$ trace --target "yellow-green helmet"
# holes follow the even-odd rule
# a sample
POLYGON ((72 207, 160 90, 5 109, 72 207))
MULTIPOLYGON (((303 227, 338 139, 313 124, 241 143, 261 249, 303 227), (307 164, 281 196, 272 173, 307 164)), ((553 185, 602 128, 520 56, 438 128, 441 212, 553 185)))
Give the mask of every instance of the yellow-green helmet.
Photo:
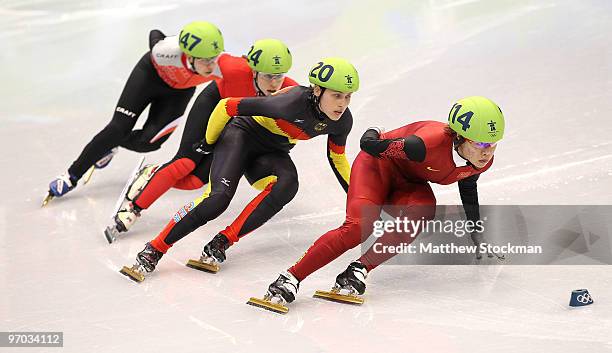
POLYGON ((255 42, 251 47, 246 57, 247 60, 250 67, 257 72, 269 74, 283 74, 288 72, 292 65, 292 56, 287 46, 279 40, 273 39, 263 39, 255 42))
POLYGON ((337 57, 331 57, 320 60, 310 71, 309 76, 309 83, 344 93, 356 92, 359 88, 359 77, 356 69, 350 62, 345 59, 337 57))
POLYGON ((482 96, 473 96, 458 100, 451 108, 448 119, 448 123, 451 129, 461 136, 475 142, 494 143, 502 139, 504 134, 505 124, 504 117, 501 110, 496 103, 482 96))
POLYGON ((184 53, 197 58, 212 58, 224 51, 224 42, 223 37, 219 29, 211 23, 203 21, 196 21, 188 24, 181 30, 179 37, 179 46, 184 53))

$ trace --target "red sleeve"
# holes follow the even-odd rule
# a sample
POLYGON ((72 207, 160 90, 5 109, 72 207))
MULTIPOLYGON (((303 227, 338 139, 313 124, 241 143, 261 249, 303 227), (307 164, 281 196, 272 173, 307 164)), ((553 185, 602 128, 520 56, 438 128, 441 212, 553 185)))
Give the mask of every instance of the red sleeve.
POLYGON ((227 115, 231 116, 235 116, 239 115, 238 110, 238 105, 242 99, 243 98, 229 98, 226 103, 226 109, 227 115))
POLYGON ((226 54, 222 57, 220 57, 218 62, 219 68, 222 74, 222 79, 217 81, 220 95, 222 98, 231 97, 246 97, 255 95, 255 91, 251 84, 252 78, 252 72, 246 61, 243 57, 238 57, 226 54))
POLYGON ((233 60, 231 60, 236 58, 231 55, 226 53, 222 53, 218 58, 217 60, 217 64, 222 74, 230 67, 233 60))
POLYGON ((284 79, 283 83, 281 87, 282 88, 293 86, 297 86, 298 84, 296 81, 291 78, 286 76, 284 79))
POLYGON ((223 98, 227 97, 226 92, 225 85, 225 81, 222 77, 221 79, 215 79, 215 81, 217 85, 219 93, 221 98, 223 98))

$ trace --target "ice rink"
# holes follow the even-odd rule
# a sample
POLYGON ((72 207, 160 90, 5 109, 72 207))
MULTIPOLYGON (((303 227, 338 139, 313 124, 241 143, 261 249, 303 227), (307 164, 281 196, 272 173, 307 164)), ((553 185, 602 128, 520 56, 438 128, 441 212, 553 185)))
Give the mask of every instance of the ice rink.
MULTIPOLYGON (((176 244, 161 261, 155 273, 140 285, 130 281, 117 271, 132 262, 145 243, 154 238, 178 208, 202 193, 171 190, 148 210, 127 236, 109 246, 102 233, 118 196, 139 155, 122 149, 108 168, 94 173, 92 182, 41 209, 40 204, 50 180, 64 172, 89 140, 108 122, 127 77, 148 46, 148 32, 155 28, 174 35, 187 22, 207 19, 222 29, 228 53, 245 54, 253 40, 269 37, 284 40, 293 52, 294 64, 289 76, 306 85, 308 68, 321 57, 340 56, 350 59, 360 72, 361 88, 350 103, 355 121, 346 151, 351 161, 359 150, 359 137, 368 126, 378 125, 390 129, 419 120, 445 120, 453 100, 472 95, 485 95, 500 104, 507 121, 505 138, 497 150, 494 166, 479 179, 480 204, 585 204, 612 204, 612 41, 612 2, 604 0, 315 1, 177 1, 173 0, 91 1, 7 0, 0 2, 0 98, 0 139, 2 172, 0 214, 0 331, 64 331, 64 348, 0 348, 0 352, 320 352, 612 352, 612 272, 608 266, 381 266, 370 274, 363 306, 348 306, 311 298, 316 289, 328 290, 338 273, 360 254, 356 248, 304 281, 288 315, 279 315, 244 305, 250 296, 261 296, 278 273, 293 264, 316 238, 343 222, 345 197, 326 161, 324 136, 300 143, 291 153, 300 174, 300 193, 275 218, 231 248, 220 272, 213 275, 185 268, 186 259, 198 257, 203 245, 232 221, 256 193, 244 181, 226 213, 176 244), (575 310, 568 307, 570 291, 588 287, 596 304, 575 310)), ((147 155, 147 162, 165 162, 175 154, 182 131, 177 131, 160 150, 147 155)), ((460 203, 456 185, 434 188, 439 204, 460 203)))

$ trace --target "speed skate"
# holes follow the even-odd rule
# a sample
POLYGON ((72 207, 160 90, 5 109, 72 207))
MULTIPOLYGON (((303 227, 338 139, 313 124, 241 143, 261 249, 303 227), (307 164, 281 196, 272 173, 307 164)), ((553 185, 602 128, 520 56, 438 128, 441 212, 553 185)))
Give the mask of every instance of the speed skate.
POLYGON ((196 260, 190 259, 186 264, 186 266, 194 269, 206 272, 213 273, 217 273, 220 269, 220 268, 219 264, 215 262, 212 258, 210 262, 204 261, 202 259, 196 260))
POLYGON ((364 299, 353 291, 342 289, 338 286, 334 286, 330 291, 323 291, 319 290, 315 291, 313 297, 341 303, 352 304, 360 305, 364 303, 364 299))
POLYGON ((83 176, 83 181, 84 179, 83 185, 86 185, 91 179, 96 168, 95 165, 92 165, 83 176))
POLYGON ((144 281, 145 277, 144 273, 146 272, 144 268, 142 266, 138 265, 134 265, 131 267, 123 266, 121 270, 120 269, 120 273, 128 277, 134 281, 139 283, 144 281))
POLYGON ((252 297, 248 300, 246 304, 258 307, 281 314, 285 314, 289 311, 288 307, 283 304, 285 304, 283 300, 277 297, 273 297, 269 294, 266 294, 262 299, 258 298, 252 297))
POLYGON ((137 176, 140 170, 143 165, 145 160, 144 155, 139 160, 135 168, 132 172, 123 189, 117 201, 112 213, 111 217, 113 224, 106 227, 104 231, 105 237, 109 244, 113 243, 117 238, 120 232, 124 231, 123 229, 119 229, 117 225, 117 221, 115 219, 117 213, 122 206, 124 202, 126 193, 128 189, 137 176))

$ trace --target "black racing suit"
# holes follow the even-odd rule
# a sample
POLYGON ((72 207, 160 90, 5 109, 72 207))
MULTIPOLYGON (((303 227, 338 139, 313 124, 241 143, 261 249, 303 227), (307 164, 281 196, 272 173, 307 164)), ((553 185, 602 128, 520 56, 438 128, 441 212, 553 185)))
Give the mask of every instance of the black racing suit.
POLYGON ((159 250, 164 252, 177 241, 209 221, 219 216, 228 206, 236 190, 238 182, 251 162, 266 156, 265 163, 269 163, 278 181, 269 186, 249 204, 235 222, 222 232, 232 244, 242 236, 259 227, 277 213, 295 196, 298 186, 296 169, 288 153, 298 140, 306 140, 319 135, 328 135, 328 160, 340 184, 346 191, 348 187, 350 168, 344 152, 347 137, 352 127, 352 116, 348 108, 336 122, 318 110, 318 105, 311 88, 295 86, 276 96, 252 98, 233 98, 221 100, 211 115, 207 130, 206 139, 209 144, 215 144, 208 191, 204 195, 180 210, 152 243, 159 250))

